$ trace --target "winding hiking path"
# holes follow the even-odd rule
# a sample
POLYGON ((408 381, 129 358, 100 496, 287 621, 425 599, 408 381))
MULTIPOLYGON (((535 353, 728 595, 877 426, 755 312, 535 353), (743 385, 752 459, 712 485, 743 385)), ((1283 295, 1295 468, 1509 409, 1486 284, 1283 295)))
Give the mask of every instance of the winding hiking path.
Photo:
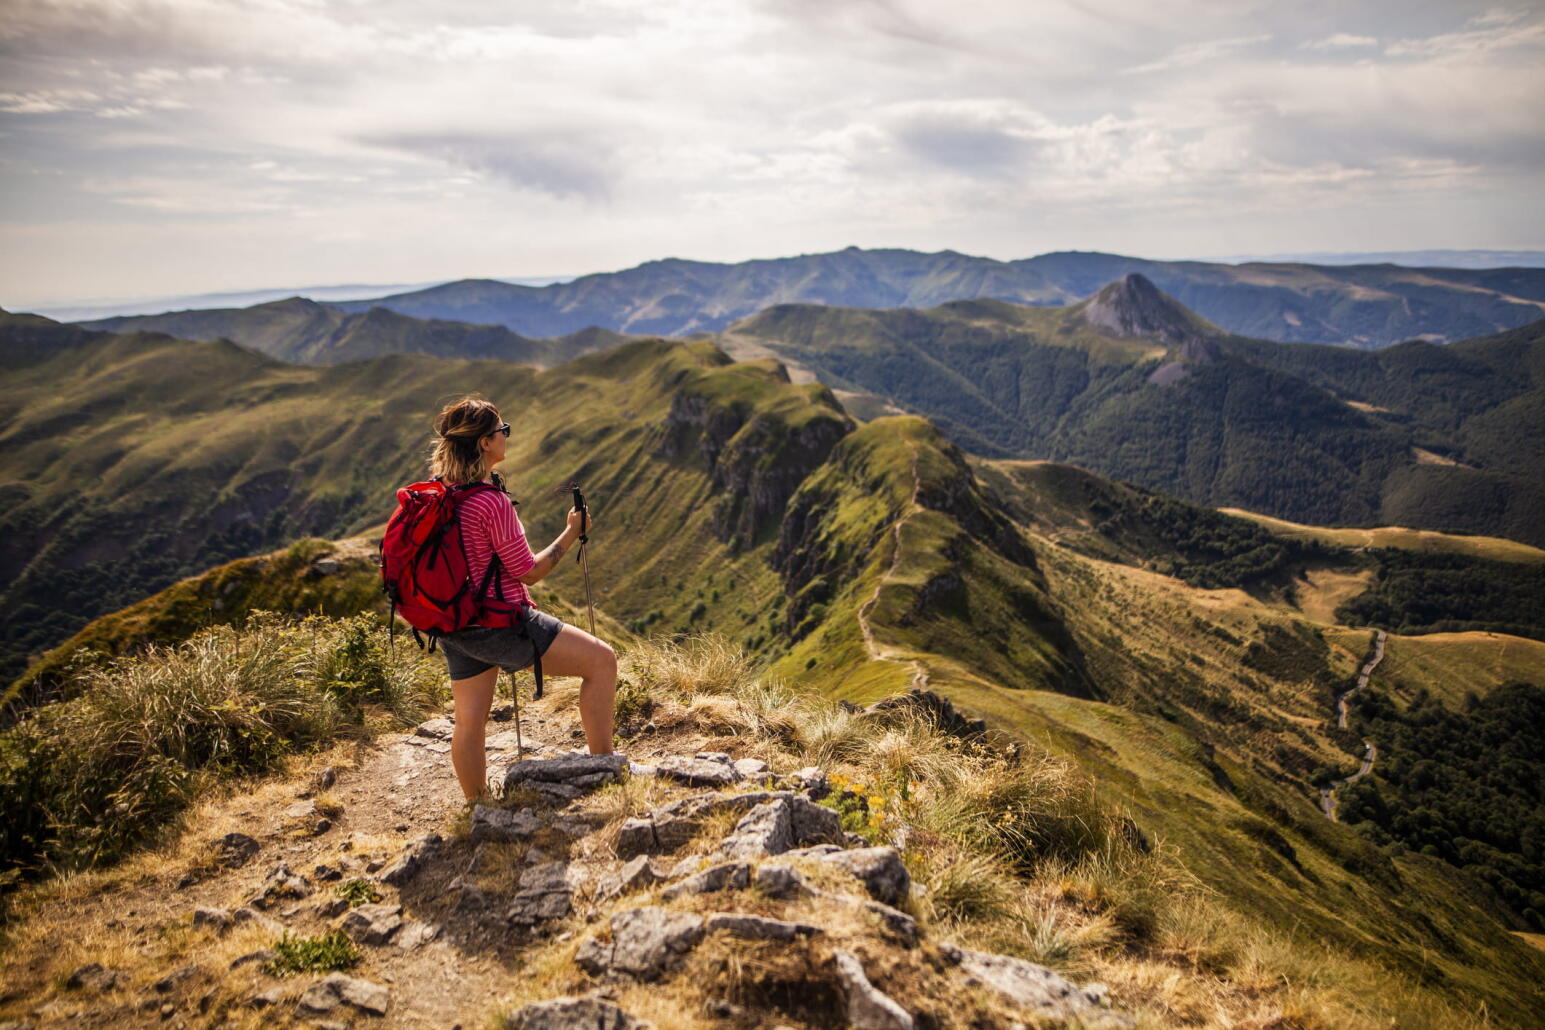
POLYGON ((928 675, 921 661, 915 658, 902 656, 893 648, 877 643, 869 623, 869 615, 877 604, 882 590, 895 573, 901 559, 901 533, 904 523, 914 515, 925 510, 918 500, 921 485, 918 473, 918 452, 915 444, 909 444, 912 451, 910 467, 913 484, 906 510, 892 523, 893 553, 889 569, 881 576, 871 596, 858 610, 857 618, 866 649, 873 660, 910 665, 912 670, 911 688, 924 689, 928 684, 928 675))
MULTIPOLYGON (((1347 729, 1348 700, 1352 695, 1366 688, 1373 672, 1384 657, 1387 634, 1381 629, 1375 632, 1374 651, 1363 667, 1354 686, 1337 697, 1336 702, 1338 728, 1347 729)), ((1334 796, 1336 790, 1343 785, 1353 783, 1369 774, 1377 757, 1376 744, 1370 739, 1363 740, 1365 751, 1363 764, 1357 772, 1348 777, 1335 780, 1321 789, 1321 809, 1331 821, 1338 821, 1337 812, 1338 806, 1334 796)))

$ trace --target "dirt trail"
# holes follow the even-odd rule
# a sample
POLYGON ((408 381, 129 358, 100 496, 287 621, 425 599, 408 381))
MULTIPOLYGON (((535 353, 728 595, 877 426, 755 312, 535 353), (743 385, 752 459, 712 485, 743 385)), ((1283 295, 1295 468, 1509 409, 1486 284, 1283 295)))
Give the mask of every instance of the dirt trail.
MULTIPOLYGON (((1354 686, 1337 697, 1336 702, 1338 728, 1347 728, 1348 700, 1353 694, 1366 688, 1373 672, 1383 659, 1387 637, 1386 632, 1381 629, 1375 631, 1374 651, 1361 670, 1354 686)), ((1361 768, 1349 777, 1335 780, 1321 789, 1321 809, 1331 821, 1338 821, 1337 810, 1338 806, 1334 796, 1336 790, 1343 785, 1353 783, 1369 774, 1377 757, 1376 745, 1371 739, 1364 739, 1365 756, 1361 768)))
MULTIPOLYGON (((338 918, 318 912, 340 881, 368 877, 428 833, 447 837, 431 868, 402 891, 386 890, 385 902, 402 905, 402 919, 437 929, 433 938, 407 948, 400 933, 393 944, 364 948, 364 962, 351 972, 390 990, 390 1012, 374 1026, 439 1028, 480 1025, 507 989, 533 934, 489 932, 458 914, 447 883, 472 873, 478 859, 464 834, 456 833, 465 805, 451 766, 448 739, 397 731, 329 753, 337 780, 320 795, 333 825, 317 833, 314 818, 297 820, 293 815, 310 777, 273 781, 202 807, 198 822, 168 854, 144 857, 92 884, 89 876, 75 890, 66 885, 27 913, 1 975, 0 1024, 9 1019, 34 1027, 251 1026, 291 1025, 295 999, 319 974, 277 979, 261 971, 261 960, 231 968, 233 959, 268 947, 283 933, 316 938, 332 929, 338 918), (223 932, 191 923, 196 908, 236 911, 262 890, 263 879, 280 863, 312 883, 309 897, 281 902, 223 932), (210 861, 210 842, 234 830, 256 839, 258 851, 238 868, 222 868, 210 861), (73 970, 95 961, 116 973, 117 983, 106 990, 70 989, 62 983, 73 970), (253 1009, 252 996, 276 988, 283 999, 262 1010, 253 1009), (163 979, 186 969, 187 977, 163 989, 163 979), (342 873, 332 881, 320 865, 342 873)), ((523 701, 522 733, 525 757, 544 757, 584 745, 575 708, 523 701)), ((516 753, 514 722, 489 722, 487 744, 489 779, 498 781, 516 753)), ((571 859, 587 858, 590 840, 573 841, 571 859)))
POLYGON ((901 559, 901 534, 904 523, 915 514, 925 510, 918 501, 921 485, 917 467, 918 453, 916 446, 910 444, 912 452, 910 468, 913 486, 906 510, 890 526, 893 537, 893 555, 889 569, 882 575, 871 596, 859 609, 857 618, 866 649, 873 660, 910 665, 912 669, 911 688, 922 689, 927 687, 929 678, 923 663, 916 658, 904 657, 895 649, 876 642, 869 623, 869 615, 877 604, 885 584, 895 573, 901 559))

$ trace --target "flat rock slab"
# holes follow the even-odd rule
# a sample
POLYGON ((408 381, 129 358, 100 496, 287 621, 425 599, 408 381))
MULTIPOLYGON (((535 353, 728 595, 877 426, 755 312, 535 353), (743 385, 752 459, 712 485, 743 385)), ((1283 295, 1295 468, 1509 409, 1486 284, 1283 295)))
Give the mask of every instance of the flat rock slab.
POLYGON ((630 860, 618 871, 603 878, 597 887, 597 895, 602 898, 610 898, 625 893, 642 889, 667 879, 666 875, 658 869, 648 856, 640 854, 630 860))
POLYGON ((994 989, 1015 1003, 1042 1013, 1062 1018, 1077 1018, 1084 1026, 1131 1026, 1131 1019, 1103 1007, 1104 991, 1080 987, 1048 968, 1019 958, 947 946, 943 949, 946 958, 957 964, 967 983, 994 989))
POLYGON ((568 782, 578 778, 604 773, 616 778, 627 765, 627 758, 618 754, 594 755, 577 753, 550 758, 529 759, 513 763, 505 773, 505 789, 531 782, 568 782))
POLYGON ((610 920, 611 942, 602 942, 593 937, 586 940, 576 956, 576 962, 595 976, 609 972, 627 975, 642 980, 653 980, 679 963, 700 941, 704 931, 702 917, 654 906, 649 906, 616 914, 610 920))
POLYGON ((744 939, 791 940, 799 936, 807 936, 822 933, 821 929, 813 925, 780 920, 742 913, 715 913, 706 918, 705 933, 723 932, 744 939))
POLYGON ((848 1021, 853 1030, 913 1030, 915 1024, 912 1016, 896 1002, 875 987, 868 979, 858 958, 847 950, 837 949, 833 952, 834 969, 846 1003, 846 1013, 848 1021))
POLYGON ((309 987, 299 1000, 298 1007, 302 1014, 324 1014, 344 1004, 377 1016, 385 1016, 389 1003, 389 991, 384 987, 365 980, 349 977, 340 973, 334 973, 309 987))
POLYGON ((413 732, 413 736, 442 740, 450 740, 454 732, 454 725, 448 718, 435 718, 418 725, 413 732))
POLYGON ((443 930, 439 924, 418 921, 406 923, 396 936, 395 943, 397 947, 406 950, 415 950, 428 944, 438 938, 443 930))
POLYGON ((744 777, 727 761, 720 761, 695 757, 669 756, 656 763, 656 775, 676 780, 691 786, 706 787, 724 787, 739 781, 744 777))
POLYGON ((671 899, 686 895, 699 894, 728 889, 744 889, 750 883, 750 865, 743 861, 730 861, 711 866, 664 890, 661 897, 671 899))
POLYGON ((258 841, 246 834, 238 832, 232 832, 214 841, 213 845, 218 863, 229 868, 239 868, 255 857, 260 849, 258 841))
POLYGON ((880 902, 893 906, 901 904, 909 897, 911 886, 910 876, 897 850, 890 847, 871 847, 860 849, 834 852, 821 856, 821 861, 843 868, 861 880, 871 895, 880 902))
POLYGON ((378 878, 381 883, 400 887, 412 880, 438 849, 442 842, 440 834, 429 834, 412 842, 397 859, 380 871, 378 878))
POLYGON ((527 1004, 508 1017, 504 1024, 504 1030, 645 1030, 649 1025, 631 1017, 615 1003, 599 998, 562 997, 545 1001, 527 1004))
POLYGON ((516 811, 477 804, 473 810, 470 838, 473 843, 493 842, 508 843, 524 840, 542 828, 542 820, 529 808, 516 811))
POLYGON ((367 945, 385 945, 403 924, 401 905, 375 904, 363 904, 349 911, 342 919, 342 929, 354 940, 367 945))
POLYGON ((571 910, 572 892, 571 876, 576 875, 564 861, 547 861, 531 865, 521 873, 518 892, 514 895, 507 917, 511 922, 525 925, 566 916, 571 910))

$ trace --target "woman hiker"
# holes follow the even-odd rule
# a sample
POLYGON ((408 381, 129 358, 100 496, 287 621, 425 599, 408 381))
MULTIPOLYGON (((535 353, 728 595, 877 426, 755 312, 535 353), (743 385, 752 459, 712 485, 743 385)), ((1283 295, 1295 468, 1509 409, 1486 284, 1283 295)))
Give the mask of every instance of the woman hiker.
MULTIPOLYGON (((531 606, 526 613, 526 628, 474 626, 439 637, 449 669, 455 714, 451 761, 467 800, 474 801, 486 794, 485 730, 500 669, 515 671, 528 667, 540 654, 544 675, 581 677, 579 710, 590 753, 611 754, 617 666, 614 650, 601 640, 531 606)), ((563 555, 588 528, 588 518, 575 508, 568 512, 566 529, 548 548, 533 556, 514 506, 493 469, 505 458, 510 428, 492 403, 469 396, 445 407, 433 423, 438 439, 431 458, 431 473, 450 485, 489 481, 502 489, 475 493, 458 504, 472 584, 480 583, 495 553, 503 566, 493 580, 502 580, 503 600, 532 605, 526 584, 536 583, 556 568, 563 555)), ((489 582, 487 596, 496 597, 501 583, 489 582)))

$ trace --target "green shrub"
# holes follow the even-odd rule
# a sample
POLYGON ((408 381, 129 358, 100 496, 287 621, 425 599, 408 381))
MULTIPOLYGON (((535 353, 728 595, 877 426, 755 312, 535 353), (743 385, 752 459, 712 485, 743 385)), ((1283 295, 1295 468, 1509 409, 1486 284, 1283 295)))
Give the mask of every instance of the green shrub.
POLYGON ((371 881, 355 878, 339 883, 335 888, 336 893, 350 904, 350 908, 364 904, 375 903, 382 901, 382 895, 376 886, 371 881))
POLYGON ((269 975, 282 976, 304 972, 326 972, 351 968, 360 961, 361 956, 356 946, 342 930, 336 930, 319 937, 295 937, 286 932, 272 947, 279 955, 264 966, 269 975))

